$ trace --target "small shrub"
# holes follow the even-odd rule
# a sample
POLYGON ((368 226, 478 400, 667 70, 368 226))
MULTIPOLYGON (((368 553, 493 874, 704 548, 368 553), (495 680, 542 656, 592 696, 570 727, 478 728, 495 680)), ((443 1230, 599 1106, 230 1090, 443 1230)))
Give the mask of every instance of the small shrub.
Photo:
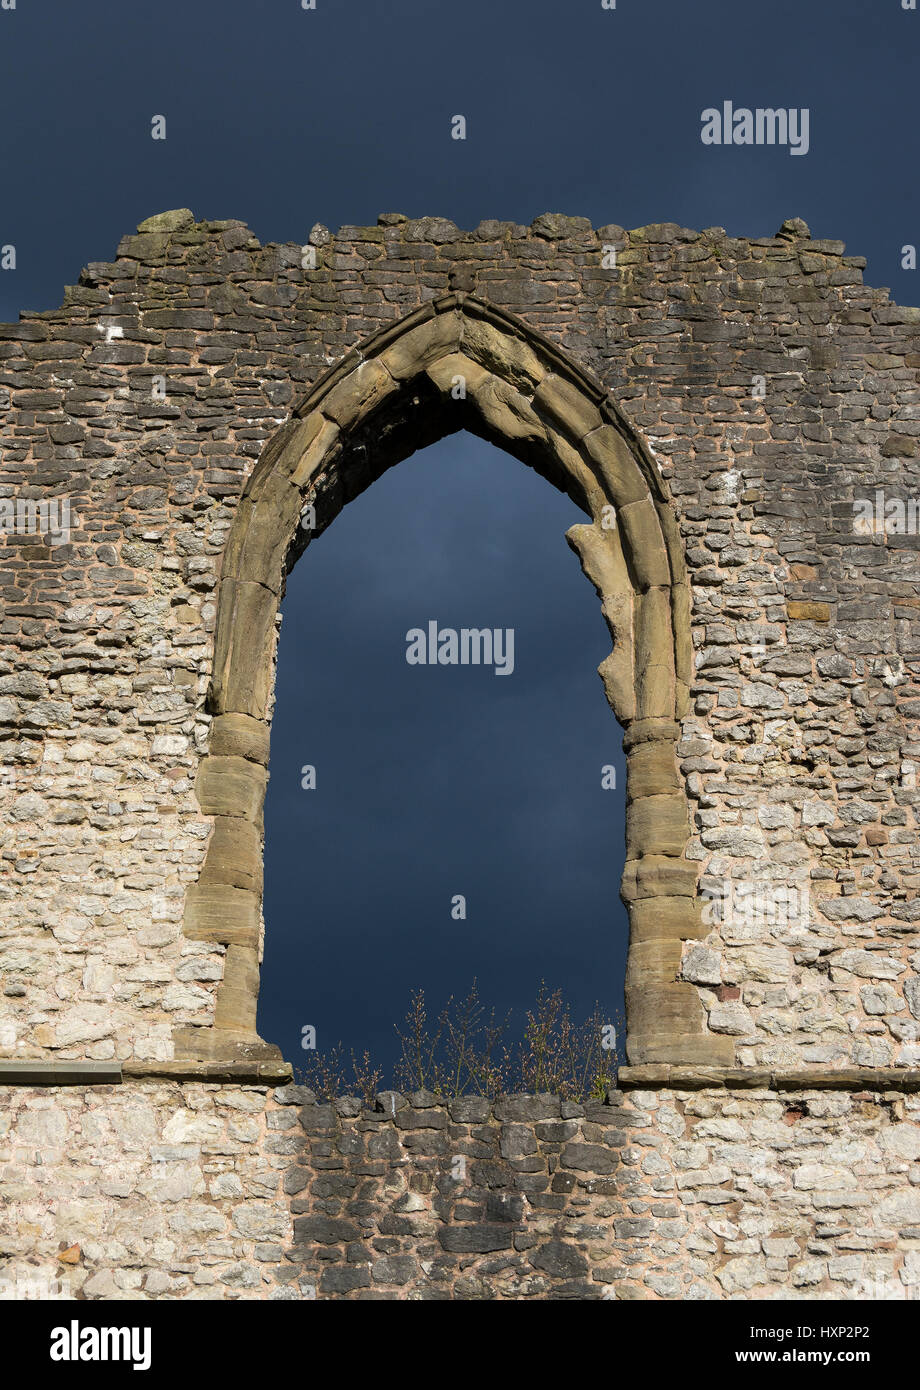
MULTIPOLYGON (((616 1083, 617 1055, 611 1041, 613 1023, 621 1034, 621 1019, 605 1020, 598 1005, 581 1025, 576 1024, 560 989, 552 991, 542 982, 534 1007, 527 1011, 521 1038, 508 1040, 510 1013, 498 1021, 494 1009, 487 1012, 474 981, 465 1000, 457 1003, 451 995, 434 1024, 429 1024, 424 989, 413 990, 404 1022, 395 1029, 401 1045, 401 1055, 394 1069, 393 1088, 402 1091, 427 1090, 446 1099, 472 1094, 490 1098, 517 1091, 553 1093, 570 1100, 601 1099, 616 1083)), ((370 1106, 381 1087, 382 1069, 373 1064, 366 1050, 359 1059, 352 1050, 348 1066, 341 1043, 327 1052, 312 1054, 297 1077, 320 1097, 328 1100, 343 1094, 357 1094, 370 1106)))

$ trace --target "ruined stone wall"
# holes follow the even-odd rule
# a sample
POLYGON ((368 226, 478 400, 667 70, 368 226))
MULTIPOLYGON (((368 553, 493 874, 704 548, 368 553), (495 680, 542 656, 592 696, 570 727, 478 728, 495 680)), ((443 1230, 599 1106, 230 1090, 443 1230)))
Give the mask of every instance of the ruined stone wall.
POLYGON ((429 1094, 383 1095, 374 1111, 351 1097, 323 1106, 299 1089, 145 1082, 119 1087, 8 1091, 0 1117, 4 1201, 0 1218, 0 1296, 114 1298, 636 1299, 821 1298, 914 1300, 920 1297, 920 1097, 897 1092, 668 1090, 613 1092, 607 1104, 581 1106, 551 1097, 510 1097, 493 1104, 468 1097, 445 1105, 429 1094))
MULTIPOLYGON (((68 289, 63 307, 0 329, 0 1081, 13 1081, 0 1132, 0 1180, 16 1212, 3 1251, 18 1259, 79 1243, 99 1297, 144 1287, 153 1295, 259 1296, 277 1289, 446 1291, 457 1298, 607 1286, 659 1296, 856 1289, 879 1272, 912 1289, 920 1224, 915 1084, 920 1063, 920 845, 917 831, 918 527, 884 522, 885 506, 920 498, 920 315, 862 284, 862 261, 792 221, 774 238, 750 240, 666 225, 627 231, 547 214, 527 228, 491 221, 468 233, 442 220, 384 216, 374 228, 312 229, 308 245, 261 246, 240 222, 198 222, 181 211, 152 219, 68 289), (596 383, 657 469, 689 579, 693 677, 675 743, 690 836, 681 871, 699 881, 694 921, 659 882, 668 867, 635 827, 659 833, 647 787, 628 792, 636 863, 623 890, 648 908, 634 915, 630 967, 634 1020, 652 972, 694 994, 712 1060, 688 1080, 643 1052, 605 1116, 465 1116, 420 1103, 392 1118, 304 1111, 315 1148, 287 1196, 298 1111, 273 1098, 287 1067, 256 1047, 250 1068, 180 1065, 182 1037, 209 1029, 234 945, 182 930, 215 825, 197 774, 211 746, 215 622, 225 545, 254 465, 312 387, 374 333, 453 290, 505 312, 596 383), (796 886, 797 911, 707 913, 704 896, 725 885, 796 886), (73 532, 60 546, 6 524, 22 503, 70 499, 73 532), (438 1189, 464 1145, 474 1160, 467 1197, 438 1189), (856 503, 882 498, 868 525, 856 503)), ((248 888, 259 891, 258 844, 248 888)), ((255 766, 245 749, 219 754, 255 766)), ((239 795, 258 778, 243 766, 239 795)))
POLYGON ((50 548, 38 536, 7 535, 0 565, 0 691, 4 976, 5 1045, 9 1055, 168 1060, 175 1025, 211 1022, 224 949, 180 934, 186 890, 198 877, 210 831, 193 786, 208 739, 213 627, 222 551, 240 491, 260 452, 306 390, 346 350, 457 282, 521 318, 598 378, 651 449, 672 497, 692 583, 695 682, 678 752, 695 825, 688 854, 707 882, 796 879, 810 888, 809 920, 772 931, 739 922, 686 947, 685 976, 698 985, 712 1034, 733 1039, 737 1065, 915 1065, 918 1059, 916 785, 917 536, 854 531, 853 497, 918 496, 918 313, 861 284, 861 260, 789 223, 778 237, 752 241, 664 225, 630 232, 547 215, 528 228, 489 221, 470 234, 436 218, 311 233, 315 270, 299 245, 261 247, 239 222, 202 223, 181 212, 154 219, 120 244, 115 261, 89 265, 61 308, 0 327, 2 493, 6 499, 69 497, 78 518, 69 544, 50 548))

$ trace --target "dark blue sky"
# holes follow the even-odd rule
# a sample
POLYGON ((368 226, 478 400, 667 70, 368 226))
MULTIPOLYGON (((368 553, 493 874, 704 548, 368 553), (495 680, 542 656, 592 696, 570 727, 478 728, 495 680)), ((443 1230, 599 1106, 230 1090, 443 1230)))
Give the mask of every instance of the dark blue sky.
MULTIPOLYGON (((621 0, 609 11, 597 0, 387 0, 318 0, 312 12, 295 0, 159 0, 155 7, 89 0, 16 0, 16 10, 0 10, 0 243, 17 246, 17 270, 0 273, 0 319, 56 306, 85 263, 110 257, 120 237, 151 213, 186 205, 202 218, 242 217, 262 240, 305 241, 312 224, 373 223, 381 211, 447 216, 466 228, 487 217, 526 222, 546 210, 632 227, 659 220, 764 237, 794 215, 868 259, 867 279, 916 304, 915 273, 900 269, 901 246, 920 241, 916 102, 920 16, 895 0, 695 0, 621 0), (810 109, 810 153, 796 158, 784 148, 707 148, 700 143, 700 111, 723 103, 810 109), (467 140, 450 139, 451 116, 466 116, 467 140), (150 139, 152 116, 166 116, 167 140, 150 139)), ((592 669, 608 649, 598 607, 561 535, 577 516, 569 503, 511 459, 461 435, 399 466, 347 510, 303 558, 287 595, 267 824, 267 942, 261 1027, 294 1058, 304 1022, 355 1046, 386 1049, 411 986, 464 991, 472 974, 501 1009, 525 1001, 541 976, 569 988, 576 1007, 615 1002, 622 983, 623 916, 613 892, 622 858, 620 796, 598 791, 598 770, 620 738, 592 669), (405 666, 405 629, 433 617, 453 626, 516 626, 516 672, 506 680, 476 670, 419 670, 405 666), (446 906, 455 891, 471 901, 465 930, 457 931, 446 906), (298 769, 309 761, 320 771, 317 792, 300 792, 298 769)))
POLYGON ((410 457, 360 496, 311 544, 292 575, 285 600, 266 825, 266 943, 260 1021, 294 1059, 303 1023, 314 1024, 319 1041, 340 1038, 359 1052, 370 1046, 389 1061, 411 988, 422 985, 434 1005, 454 993, 464 998, 473 978, 500 1013, 532 1005, 542 979, 561 988, 584 1016, 598 999, 612 1013, 621 997, 627 926, 617 892, 624 857, 622 733, 607 705, 596 669, 611 647, 598 601, 563 533, 585 518, 571 501, 512 457, 462 432, 410 457), (442 628, 513 628, 514 670, 503 676, 484 666, 408 665, 406 633, 432 620, 442 628), (617 765, 617 790, 602 789, 602 765, 617 765), (316 767, 316 790, 302 789, 301 769, 316 767), (452 918, 453 896, 466 897, 466 920, 452 918))
POLYGON ((242 217, 262 240, 303 241, 313 224, 373 223, 381 211, 447 216, 468 228, 487 216, 528 222, 541 211, 562 211, 630 227, 665 219, 696 227, 723 225, 734 235, 771 235, 786 216, 804 216, 814 235, 845 239, 850 253, 869 257, 869 278, 913 302, 913 276, 899 270, 899 247, 920 237, 916 177, 919 12, 904 12, 900 0, 779 0, 760 6, 727 0, 621 0, 613 11, 594 0, 470 0, 451 4, 419 0, 316 0, 316 11, 303 11, 296 0, 159 0, 154 7, 88 0, 16 0, 15 11, 0 10, 0 242, 18 245, 19 269, 0 276, 0 317, 14 319, 21 308, 53 308, 86 262, 105 258, 141 218, 170 207, 189 206, 199 217, 242 217), (729 98, 738 104, 810 108, 812 149, 801 159, 780 148, 705 148, 700 141, 700 112, 729 98), (450 139, 450 116, 467 115, 468 140, 450 139), (167 140, 150 139, 151 116, 167 116, 167 140))

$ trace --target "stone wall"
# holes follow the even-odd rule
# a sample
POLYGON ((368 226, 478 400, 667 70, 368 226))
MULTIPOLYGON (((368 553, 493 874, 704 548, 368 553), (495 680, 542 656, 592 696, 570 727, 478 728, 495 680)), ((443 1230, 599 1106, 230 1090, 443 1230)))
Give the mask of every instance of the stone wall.
POLYGON ((152 218, 68 288, 63 306, 0 328, 0 1081, 11 1084, 1 1172, 16 1214, 9 1256, 52 1261, 78 1243, 91 1297, 147 1286, 154 1296, 321 1292, 519 1296, 605 1288, 665 1297, 857 1290, 878 1276, 909 1292, 916 1275, 916 1093, 920 1063, 920 846, 918 842, 920 315, 861 283, 863 262, 794 221, 755 241, 665 224, 631 231, 555 215, 464 231, 441 219, 386 215, 372 228, 313 229, 306 244, 261 246, 241 222, 199 222, 182 210, 152 218), (261 825, 279 595, 306 541, 297 508, 316 504, 320 528, 375 476, 367 428, 398 458, 456 427, 476 428, 571 492, 589 519, 569 535, 600 597, 615 649, 601 671, 629 749, 627 874, 620 888, 631 912, 626 1088, 601 1115, 481 1116, 422 1103, 375 1118, 304 1108, 316 1147, 286 1202, 298 1114, 270 1091, 290 1070, 253 1032, 261 924, 261 825), (27 531, 29 505, 69 501, 73 521, 62 545, 27 531), (220 635, 249 622, 256 590, 266 591, 254 665, 220 635), (469 411, 450 414, 446 390, 457 354, 472 374, 469 411), (467 1147, 471 1188, 456 1194, 440 1169, 467 1147), (791 884, 795 911, 744 910, 751 887, 772 903, 791 884), (292 513, 292 532, 263 524, 273 495, 292 513))
POLYGON ((668 1090, 613 1092, 606 1103, 582 1106, 549 1097, 513 1096, 492 1104, 470 1097, 445 1105, 429 1094, 383 1094, 372 1111, 352 1097, 325 1106, 300 1089, 141 1082, 129 1087, 8 1091, 0 1120, 2 1294, 92 1298, 250 1298, 527 1299, 920 1298, 920 1096, 901 1092, 668 1090))
POLYGON ((918 495, 918 314, 863 286, 859 258, 789 222, 777 237, 752 241, 665 225, 631 231, 547 215, 528 228, 490 221, 468 234, 441 220, 386 217, 374 228, 313 229, 314 270, 299 245, 261 247, 242 224, 168 213, 121 241, 115 261, 88 266, 59 309, 0 327, 2 493, 10 500, 70 497, 77 518, 69 545, 49 546, 38 536, 7 535, 1 570, 0 728, 6 1031, 13 1055, 165 1060, 175 1055, 175 1031, 211 1025, 227 945, 182 934, 187 890, 198 880, 213 823, 195 796, 195 777, 209 742, 214 623, 221 557, 242 489, 262 449, 325 370, 376 330, 459 284, 528 325, 595 378, 655 460, 679 528, 692 587, 693 690, 676 751, 694 825, 685 860, 704 888, 731 878, 807 885, 811 913, 789 929, 683 927, 684 965, 677 928, 666 926, 666 962, 650 925, 645 955, 698 990, 710 1039, 726 1043, 738 1066, 914 1065, 920 1057, 916 891, 917 607, 920 602, 915 536, 854 530, 853 497, 918 495))

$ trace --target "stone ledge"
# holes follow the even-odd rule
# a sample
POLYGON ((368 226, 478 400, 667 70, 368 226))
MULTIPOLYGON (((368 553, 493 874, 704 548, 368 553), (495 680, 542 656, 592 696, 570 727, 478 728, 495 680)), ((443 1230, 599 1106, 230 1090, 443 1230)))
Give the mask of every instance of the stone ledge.
POLYGON ((809 1090, 886 1091, 920 1092, 920 1068, 847 1068, 834 1070, 817 1068, 804 1068, 789 1070, 734 1069, 659 1065, 621 1067, 618 1073, 618 1090, 655 1089, 691 1090, 721 1088, 731 1090, 803 1091, 809 1090))
MULTIPOLYGON (((920 1092, 920 1068, 852 1068, 833 1070, 810 1068, 780 1071, 658 1065, 624 1066, 618 1072, 617 1090, 690 1090, 713 1089, 787 1092, 820 1090, 920 1092)), ((0 1061, 0 1085, 101 1085, 143 1080, 197 1081, 233 1084, 275 1084, 292 1082, 292 1065, 283 1061, 197 1061, 193 1059, 153 1062, 108 1062, 29 1059, 0 1061)))
POLYGON ((120 1084, 122 1080, 122 1066, 120 1062, 84 1061, 70 1061, 38 1059, 18 1059, 14 1060, 0 1060, 0 1085, 25 1085, 120 1084))
POLYGON ((40 1059, 0 1061, 0 1085, 35 1086, 122 1084, 128 1081, 147 1080, 202 1081, 237 1084, 265 1084, 274 1085, 292 1081, 292 1068, 287 1062, 226 1062, 185 1060, 161 1062, 106 1062, 78 1061, 68 1062, 40 1059))
POLYGON ((188 1059, 163 1062, 131 1062, 123 1065, 124 1080, 152 1079, 225 1082, 250 1084, 287 1082, 292 1080, 293 1074, 290 1063, 282 1061, 202 1061, 188 1059))

